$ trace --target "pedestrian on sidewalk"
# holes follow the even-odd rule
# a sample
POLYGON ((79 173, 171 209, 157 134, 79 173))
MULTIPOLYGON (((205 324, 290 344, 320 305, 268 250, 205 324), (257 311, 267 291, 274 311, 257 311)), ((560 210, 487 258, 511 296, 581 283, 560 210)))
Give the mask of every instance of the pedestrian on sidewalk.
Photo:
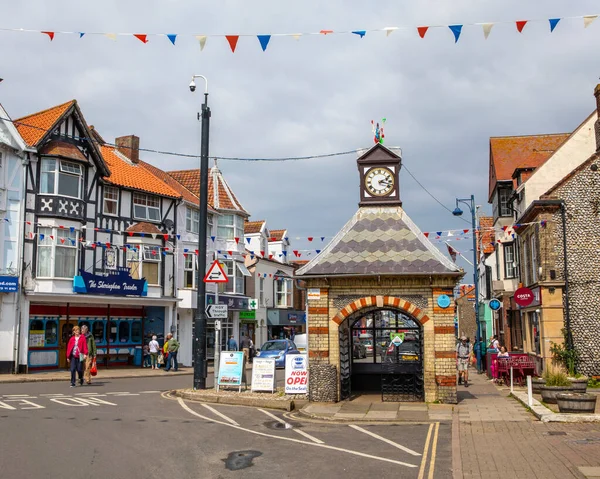
POLYGON ((460 384, 464 382, 465 387, 468 387, 468 369, 470 357, 472 353, 470 346, 467 342, 467 338, 463 335, 460 339, 460 341, 456 348, 457 362, 457 367, 459 378, 458 383, 460 384))
POLYGON ((88 354, 85 360, 84 379, 87 385, 91 385, 91 371, 92 365, 97 355, 97 349, 95 339, 89 330, 89 328, 87 325, 83 325, 81 329, 82 335, 86 338, 88 354))
POLYGON ((238 350, 238 346, 236 341, 235 340, 233 335, 231 335, 227 343, 228 351, 236 351, 238 350))
POLYGON ((87 342, 84 336, 81 335, 79 326, 74 326, 72 330, 73 334, 69 340, 67 347, 67 361, 70 365, 71 379, 71 387, 76 387, 76 372, 79 378, 79 384, 83 386, 83 378, 82 361, 84 361, 88 353, 87 342))
POLYGON ((158 369, 158 355, 160 350, 160 346, 157 340, 157 336, 153 335, 151 340, 148 345, 149 349, 150 356, 151 362, 151 366, 153 370, 158 369))
POLYGON ((240 340, 240 345, 244 354, 245 358, 249 361, 250 361, 250 350, 252 343, 252 341, 248 335, 243 335, 241 342, 240 340))
POLYGON ((178 370, 177 354, 180 346, 179 342, 174 338, 172 334, 169 334, 168 347, 168 358, 165 371, 168 372, 172 365, 175 372, 179 371, 178 370))
POLYGON ((166 369, 166 367, 169 362, 168 343, 169 339, 173 336, 169 333, 168 333, 165 339, 165 341, 162 348, 163 360, 165 367, 166 369))

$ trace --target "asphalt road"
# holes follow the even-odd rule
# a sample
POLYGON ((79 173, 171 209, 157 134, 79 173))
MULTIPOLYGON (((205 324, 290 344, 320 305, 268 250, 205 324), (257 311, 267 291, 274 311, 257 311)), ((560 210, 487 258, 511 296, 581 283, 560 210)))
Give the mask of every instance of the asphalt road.
POLYGON ((11 384, 0 385, 0 478, 96 478, 100 479, 137 478, 311 478, 447 478, 451 478, 451 425, 446 423, 387 425, 352 425, 299 421, 280 412, 235 406, 208 405, 164 397, 163 391, 191 386, 192 376, 168 377, 166 372, 165 377, 138 379, 107 380, 88 387, 69 388, 67 382, 11 384))

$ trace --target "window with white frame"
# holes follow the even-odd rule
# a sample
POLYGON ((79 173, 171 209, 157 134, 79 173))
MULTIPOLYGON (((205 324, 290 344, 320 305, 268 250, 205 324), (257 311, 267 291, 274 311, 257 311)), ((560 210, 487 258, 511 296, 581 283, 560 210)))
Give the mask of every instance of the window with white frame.
POLYGON ((41 278, 65 278, 72 279, 76 274, 77 269, 78 237, 78 232, 70 229, 40 227, 38 230, 38 247, 37 270, 37 276, 41 278))
POLYGON ((149 285, 160 285, 160 276, 161 254, 160 247, 151 245, 141 245, 139 250, 136 245, 127 250, 127 262, 132 278, 137 279, 145 279, 149 285))
POLYGON ((509 199, 511 194, 511 190, 503 188, 499 190, 498 194, 499 208, 499 212, 500 216, 511 216, 512 214, 511 209, 509 203, 509 199))
POLYGON ((260 276, 259 281, 259 306, 265 306, 264 289, 265 278, 260 276))
POLYGON ((287 308, 292 307, 292 289, 293 287, 291 279, 284 278, 276 279, 276 307, 283 308, 287 308))
POLYGON ((244 294, 244 276, 251 276, 251 275, 245 265, 237 261, 231 260, 222 260, 220 262, 228 278, 228 283, 219 283, 219 291, 225 293, 244 294))
POLYGON ((106 215, 118 215, 118 207, 119 191, 117 188, 110 186, 104 186, 103 207, 103 213, 106 215))
POLYGON ((532 279, 532 283, 536 283, 538 280, 538 272, 537 249, 537 239, 535 235, 536 234, 532 234, 530 241, 531 249, 531 259, 532 279))
POLYGON ((186 231, 197 234, 199 233, 199 211, 188 207, 186 209, 186 231))
POLYGON ((134 214, 134 218, 139 219, 144 219, 152 221, 160 221, 160 199, 156 196, 139 193, 134 193, 133 198, 134 214))
POLYGON ((218 229, 217 234, 218 238, 222 239, 226 239, 243 238, 244 234, 244 219, 240 216, 231 214, 229 215, 223 215, 218 217, 218 229))
POLYGON ((197 287, 198 280, 197 267, 197 260, 194 254, 189 253, 185 254, 184 261, 184 288, 193 289, 197 287))
POLYGON ((515 247, 514 243, 506 244, 503 245, 504 253, 505 277, 508 279, 515 278, 516 276, 515 247))
POLYGON ((41 162, 40 194, 57 195, 81 199, 83 191, 83 168, 80 164, 63 160, 43 158, 41 162))

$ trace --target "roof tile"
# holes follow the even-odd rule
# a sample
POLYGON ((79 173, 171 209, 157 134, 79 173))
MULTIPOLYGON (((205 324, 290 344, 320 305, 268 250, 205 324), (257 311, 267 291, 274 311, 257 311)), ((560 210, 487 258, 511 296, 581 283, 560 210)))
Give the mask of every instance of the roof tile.
POLYGON ((75 99, 63 104, 14 120, 14 123, 25 142, 30 146, 36 146, 39 142, 54 125, 57 121, 70 107, 76 103, 75 99))
POLYGON ((269 242, 281 241, 284 237, 285 233, 286 235, 287 230, 283 229, 279 229, 281 230, 270 230, 270 233, 269 242))
POLYGON ((260 232, 265 223, 264 219, 259 221, 246 221, 244 225, 244 233, 247 234, 255 234, 260 232))
POLYGON ((53 155, 79 160, 88 164, 88 160, 79 149, 75 145, 68 143, 60 141, 51 141, 43 146, 39 152, 46 155, 53 155))

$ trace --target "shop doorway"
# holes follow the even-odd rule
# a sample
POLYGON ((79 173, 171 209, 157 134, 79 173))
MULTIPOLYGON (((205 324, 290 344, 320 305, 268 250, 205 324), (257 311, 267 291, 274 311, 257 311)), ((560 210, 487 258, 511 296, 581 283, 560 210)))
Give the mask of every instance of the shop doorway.
POLYGON ((421 324, 413 317, 403 312, 390 309, 377 309, 367 312, 360 312, 350 318, 340 326, 340 350, 341 390, 343 399, 348 398, 351 394, 367 392, 381 393, 383 401, 424 401, 423 354, 423 337, 421 324), (392 342, 394 336, 399 336, 401 342, 397 345, 392 342))
POLYGON ((66 368, 67 366, 66 356, 67 346, 70 338, 72 334, 74 323, 70 322, 66 320, 61 320, 59 326, 60 333, 59 338, 59 368, 66 368))

